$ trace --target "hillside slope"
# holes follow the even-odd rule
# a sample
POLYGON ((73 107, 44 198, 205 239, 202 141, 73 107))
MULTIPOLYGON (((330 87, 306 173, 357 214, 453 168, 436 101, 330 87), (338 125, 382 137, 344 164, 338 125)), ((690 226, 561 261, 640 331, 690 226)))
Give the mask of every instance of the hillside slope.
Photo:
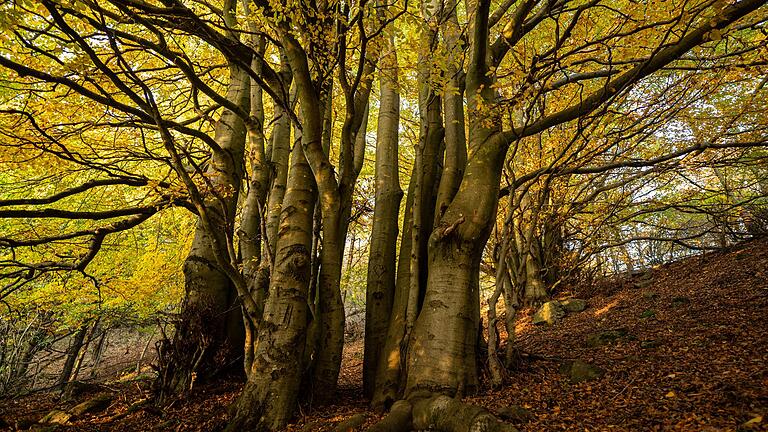
MULTIPOLYGON (((530 310, 524 312, 517 329, 517 345, 524 355, 519 369, 511 371, 506 386, 467 399, 515 422, 521 431, 585 431, 622 430, 633 431, 711 431, 768 430, 768 238, 663 266, 625 280, 607 281, 573 294, 587 300, 587 310, 569 314, 552 326, 532 326, 530 310), (584 382, 573 383, 562 367, 576 361, 589 365, 599 376, 584 382)), ((227 406, 236 398, 242 384, 236 383, 202 386, 188 399, 178 401, 163 411, 136 402, 148 396, 148 382, 109 385, 103 390, 113 394, 111 407, 101 413, 82 416, 55 430, 102 431, 112 430, 203 431, 217 430, 225 424, 227 406)), ((362 341, 347 343, 337 405, 320 407, 302 406, 301 417, 288 429, 296 431, 335 430, 341 423, 358 425, 362 431, 379 417, 367 411, 367 402, 359 397, 362 359, 362 341)), ((70 406, 56 402, 54 395, 35 395, 15 401, 2 401, 0 415, 12 431, 19 420, 36 420, 56 406, 66 409, 70 406)))
POLYGON ((496 412, 510 402, 530 409, 535 416, 531 422, 521 425, 521 430, 675 430, 688 431, 752 429, 768 430, 768 255, 768 241, 760 240, 743 244, 726 251, 711 253, 656 268, 645 274, 603 286, 588 299, 589 306, 584 312, 569 315, 552 327, 533 327, 526 319, 518 329, 518 345, 524 352, 565 360, 579 359, 604 370, 604 375, 596 380, 574 384, 559 372, 559 362, 542 360, 526 362, 522 370, 512 374, 508 388, 484 395, 476 401, 496 412), (592 336, 592 347, 588 342, 589 337, 609 330, 620 330, 603 334, 616 341, 598 346, 600 340, 592 336))

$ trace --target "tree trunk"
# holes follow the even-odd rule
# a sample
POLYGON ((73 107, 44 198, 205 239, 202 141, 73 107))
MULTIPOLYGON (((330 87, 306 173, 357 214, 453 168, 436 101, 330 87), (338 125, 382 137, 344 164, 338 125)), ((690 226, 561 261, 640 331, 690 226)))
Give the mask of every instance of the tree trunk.
MULTIPOLYGON (((205 175, 209 180, 206 191, 206 204, 215 233, 208 232, 198 220, 191 249, 184 263, 185 288, 186 294, 180 322, 172 343, 172 361, 171 382, 162 385, 172 392, 188 389, 194 372, 197 381, 204 381, 223 370, 242 371, 242 363, 235 361, 243 354, 244 340, 244 330, 237 294, 227 275, 218 267, 209 235, 216 235, 219 244, 226 244, 233 234, 236 207, 244 168, 243 160, 246 132, 245 124, 233 111, 225 110, 217 123, 215 137, 216 142, 221 146, 221 151, 215 151, 205 175)), ((250 79, 244 71, 233 65, 230 69, 230 82, 227 92, 227 99, 235 102, 247 111, 249 104, 250 79)))
MULTIPOLYGON (((289 116, 281 105, 275 104, 274 108, 273 125, 271 141, 272 149, 270 163, 272 182, 268 198, 266 222, 267 240, 270 246, 273 257, 276 250, 276 243, 282 205, 286 190, 286 184, 288 173, 289 154, 291 153, 291 124, 289 116)), ((284 80, 285 85, 290 85, 290 78, 284 80)))
POLYGON ((368 267, 366 298, 365 332, 363 374, 363 389, 366 397, 372 398, 376 387, 376 376, 380 355, 384 346, 395 294, 395 272, 399 209, 402 196, 399 180, 398 130, 399 126, 399 107, 400 101, 397 77, 398 71, 397 56, 392 36, 385 37, 386 43, 381 57, 379 78, 380 84, 380 101, 377 134, 375 184, 375 201, 368 267))
POLYGON ((90 324, 86 323, 74 334, 66 353, 66 358, 56 386, 62 391, 68 382, 70 382, 74 368, 85 340, 90 324))
POLYGON ((501 170, 505 152, 503 146, 486 145, 481 147, 470 160, 460 189, 437 228, 433 232, 429 240, 429 275, 424 306, 418 319, 409 350, 407 391, 424 390, 450 395, 462 395, 477 388, 476 345, 477 341, 479 308, 477 286, 474 282, 475 275, 479 273, 479 264, 496 210, 501 170))
POLYGON ((258 329, 258 337, 254 344, 254 359, 244 391, 236 403, 234 416, 226 430, 272 431, 284 427, 292 416, 297 403, 301 381, 307 326, 309 315, 307 292, 310 274, 310 250, 312 242, 312 225, 316 191, 313 176, 300 145, 295 145, 292 154, 292 163, 285 197, 282 208, 281 221, 276 247, 275 265, 262 321, 258 329))
POLYGON ((445 19, 441 28, 444 44, 444 49, 449 53, 447 58, 452 59, 447 66, 447 71, 450 81, 442 92, 444 108, 445 150, 445 159, 438 189, 435 207, 434 224, 437 224, 457 192, 466 168, 467 156, 467 148, 465 126, 464 101, 464 79, 463 72, 460 68, 460 62, 463 52, 463 48, 460 43, 462 30, 458 23, 455 0, 445 0, 443 10, 451 14, 445 19))
POLYGON ((530 249, 525 256, 526 264, 526 277, 525 292, 524 296, 526 304, 536 305, 546 300, 548 296, 545 283, 542 278, 542 271, 538 259, 530 249))

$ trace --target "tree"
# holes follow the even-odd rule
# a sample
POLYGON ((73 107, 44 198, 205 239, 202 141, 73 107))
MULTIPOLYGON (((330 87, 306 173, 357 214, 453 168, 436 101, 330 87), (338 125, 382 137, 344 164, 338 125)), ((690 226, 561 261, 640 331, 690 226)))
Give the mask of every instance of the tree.
MULTIPOLYGON (((491 30, 513 3, 502 5, 501 11, 490 13, 490 2, 480 1, 473 12, 466 77, 468 128, 468 159, 465 172, 457 193, 429 236, 428 271, 425 298, 409 345, 406 375, 405 398, 425 392, 455 396, 471 390, 478 384, 476 358, 478 326, 477 284, 474 279, 479 272, 479 259, 495 218, 500 179, 507 150, 511 144, 524 138, 545 132, 558 125, 587 118, 607 103, 621 98, 635 83, 667 66, 695 47, 712 39, 718 39, 725 28, 761 6, 763 2, 741 2, 731 5, 696 5, 664 25, 653 17, 643 17, 636 27, 629 18, 630 11, 622 12, 623 24, 601 36, 593 35, 585 25, 590 11, 601 6, 598 1, 577 5, 558 2, 541 3, 532 1, 515 5, 513 15, 495 41, 491 42, 491 30), (561 70, 563 62, 592 46, 591 35, 603 41, 627 41, 637 37, 645 39, 653 26, 651 50, 620 60, 610 52, 604 62, 609 68, 564 71, 566 84, 550 81, 561 70), (524 80, 515 86, 496 79, 502 75, 504 58, 512 52, 519 64, 522 60, 515 48, 525 46, 526 36, 554 30, 556 37, 539 39, 549 41, 528 58, 521 69, 524 80), (498 88, 511 88, 510 101, 511 120, 505 127, 497 101, 505 96, 498 88), (576 87, 576 93, 563 92, 558 101, 573 101, 570 105, 546 104, 545 95, 562 87, 576 87), (557 17, 553 28, 543 23, 553 15, 557 17), (580 31, 586 36, 584 46, 579 46, 582 37, 580 31), (671 37, 679 29, 681 36, 671 37), (665 27, 660 34, 654 32, 665 27)), ((431 411, 452 430, 459 430, 461 422, 445 410, 444 401, 439 397, 414 405, 414 419, 425 415, 422 410, 431 411)), ((426 5, 426 19, 440 22, 439 14, 431 15, 443 8, 426 5)), ((487 422, 487 417, 478 415, 477 422, 487 422)), ((575 59, 575 65, 588 64, 575 59)), ((588 55, 594 62, 594 52, 588 55)))
MULTIPOLYGON (((579 239, 568 227, 592 205, 619 222, 635 217, 604 205, 600 198, 653 174, 630 170, 649 166, 659 170, 689 153, 764 145, 762 129, 746 140, 739 130, 750 116, 724 126, 721 141, 698 140, 682 147, 642 130, 682 119, 691 77, 759 60, 762 0, 696 1, 638 7, 634 2, 508 0, 468 2, 429 0, 416 5, 334 1, 285 3, 272 1, 213 4, 172 0, 154 3, 125 0, 68 3, 46 0, 37 5, 16 4, 0 65, 19 87, 30 89, 27 100, 48 92, 66 103, 97 108, 103 119, 40 125, 33 105, 8 97, 3 110, 31 127, 14 138, 20 147, 31 140, 49 158, 69 161, 101 176, 44 198, 6 202, 0 216, 111 221, 99 227, 3 242, 11 250, 82 238, 81 255, 51 262, 34 255, 8 261, 6 277, 15 289, 27 285, 26 276, 66 270, 85 272, 108 236, 133 228, 170 206, 189 208, 198 221, 186 270, 187 304, 172 351, 180 356, 170 388, 188 388, 194 371, 216 371, 216 361, 238 337, 234 319, 215 319, 241 307, 246 384, 229 429, 278 430, 290 420, 305 384, 319 397, 331 395, 338 378, 344 334, 345 312, 340 290, 343 260, 357 180, 364 164, 369 112, 377 112, 377 197, 367 295, 366 390, 376 406, 394 408, 378 428, 411 423, 414 428, 505 430, 489 413, 452 398, 477 390, 480 344, 480 270, 486 245, 497 223, 499 196, 510 196, 495 262, 499 295, 513 309, 524 292, 531 303, 542 300, 560 277, 557 268, 570 242, 579 239), (399 97, 405 111, 418 107, 418 129, 397 257, 399 97), (88 191, 117 184, 139 197, 124 207, 78 211, 48 206, 88 191), (123 130, 137 141, 125 152, 135 164, 93 150, 80 138, 105 130, 123 130), (401 58, 416 58, 416 67, 400 66, 391 49, 408 46, 401 58), (643 117, 642 98, 670 91, 670 98, 657 97, 643 117), (378 68, 379 110, 369 107, 378 68), (414 87, 400 84, 409 75, 417 77, 414 87), (399 44, 398 33, 419 44, 399 44), (573 187, 586 177, 585 188, 573 187)), ((734 187, 723 181, 727 202, 734 202, 734 187)), ((605 237, 607 230, 581 240, 605 237)))

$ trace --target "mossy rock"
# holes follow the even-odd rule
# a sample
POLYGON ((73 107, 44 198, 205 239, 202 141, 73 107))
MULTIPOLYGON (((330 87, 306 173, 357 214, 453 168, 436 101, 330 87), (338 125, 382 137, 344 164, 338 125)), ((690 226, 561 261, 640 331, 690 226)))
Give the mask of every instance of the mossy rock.
POLYGON ((560 319, 565 316, 566 312, 559 301, 554 300, 544 303, 534 315, 531 322, 536 325, 546 324, 553 325, 560 319))
POLYGON ((619 340, 630 337, 627 328, 618 328, 616 329, 606 330, 590 334, 586 337, 586 342, 589 347, 598 347, 614 343, 619 340))
POLYGON ((568 376, 571 382, 575 384, 600 378, 604 373, 604 371, 598 367, 580 360, 575 360, 575 361, 563 363, 560 368, 560 372, 568 376))
POLYGON ((587 306, 587 302, 585 300, 576 298, 570 298, 560 302, 560 306, 568 312, 574 313, 575 312, 581 312, 585 310, 587 306))

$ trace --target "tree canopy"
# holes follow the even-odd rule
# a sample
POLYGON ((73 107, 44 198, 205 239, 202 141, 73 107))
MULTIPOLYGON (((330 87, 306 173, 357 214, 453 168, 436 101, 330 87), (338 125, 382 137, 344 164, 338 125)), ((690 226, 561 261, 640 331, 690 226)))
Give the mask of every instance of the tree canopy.
POLYGON ((488 343, 488 363, 496 386, 515 355, 512 341, 499 353, 495 303, 502 297, 508 330, 520 305, 537 304, 564 287, 657 264, 768 232, 767 116, 768 12, 762 0, 603 1, 599 0, 396 0, 220 0, 15 0, 0 3, 0 297, 9 313, 33 308, 56 314, 60 327, 71 331, 96 320, 139 323, 173 312, 177 329, 162 353, 161 395, 183 391, 193 383, 233 368, 248 379, 229 428, 277 431, 293 416, 303 387, 319 399, 331 395, 338 379, 347 313, 365 308, 365 394, 377 408, 394 408, 388 422, 431 422, 446 430, 468 430, 474 424, 497 424, 491 415, 447 398, 477 390, 479 345, 488 343), (480 299, 491 298, 487 343, 481 336, 480 299))

